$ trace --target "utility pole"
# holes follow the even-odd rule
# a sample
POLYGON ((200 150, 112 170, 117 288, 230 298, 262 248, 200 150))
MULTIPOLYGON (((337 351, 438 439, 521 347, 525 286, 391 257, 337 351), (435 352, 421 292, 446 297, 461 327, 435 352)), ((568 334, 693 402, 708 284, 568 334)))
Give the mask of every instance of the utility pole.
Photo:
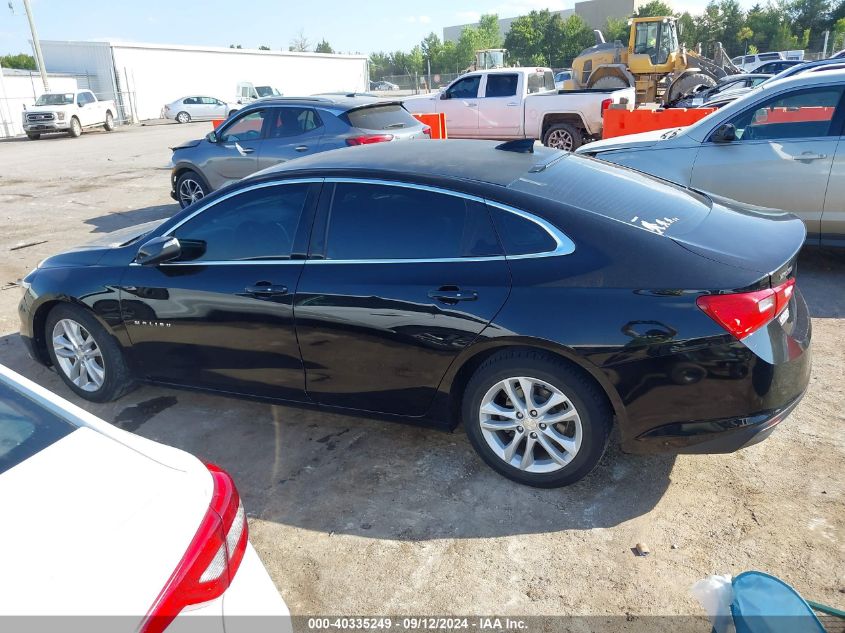
POLYGON ((45 91, 49 92, 49 85, 40 44, 29 0, 22 0, 24 5, 25 10, 28 19, 31 32, 36 61, 38 66, 45 91))
POLYGON ((825 30, 824 33, 824 42, 822 54, 822 59, 827 58, 827 52, 828 40, 830 32, 829 30, 825 30))

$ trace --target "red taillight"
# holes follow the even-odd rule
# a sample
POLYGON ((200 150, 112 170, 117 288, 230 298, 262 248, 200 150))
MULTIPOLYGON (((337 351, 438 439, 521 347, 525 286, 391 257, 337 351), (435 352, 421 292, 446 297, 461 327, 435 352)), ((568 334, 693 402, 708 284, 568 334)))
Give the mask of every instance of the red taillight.
POLYGON ((208 468, 214 481, 214 491, 210 505, 195 535, 182 559, 170 577, 148 613, 140 629, 140 633, 162 633, 185 606, 211 601, 222 595, 229 585, 243 558, 248 540, 248 531, 245 513, 232 478, 219 467, 209 464, 208 468))
POLYGON ((716 295, 708 295, 699 297, 696 302, 699 308, 738 339, 742 339, 770 322, 786 308, 794 291, 795 279, 793 278, 776 287, 752 292, 716 295))
POLYGON ((424 126, 423 129, 423 134, 429 137, 430 138, 432 133, 431 131, 431 127, 429 126, 424 126))
POLYGON ((365 135, 347 138, 346 141, 347 145, 354 146, 386 142, 393 141, 394 136, 390 134, 381 134, 377 135, 365 135))
POLYGON ((601 106, 600 111, 602 115, 604 114, 605 110, 606 110, 612 105, 613 101, 613 100, 609 98, 601 101, 601 106))

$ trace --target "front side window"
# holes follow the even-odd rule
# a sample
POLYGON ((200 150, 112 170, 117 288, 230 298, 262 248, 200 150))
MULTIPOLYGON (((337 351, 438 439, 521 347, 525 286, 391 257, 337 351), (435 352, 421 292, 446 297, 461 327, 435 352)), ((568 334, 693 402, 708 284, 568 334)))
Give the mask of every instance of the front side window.
POLYGON ((316 129, 322 126, 322 122, 317 114, 313 109, 297 107, 283 107, 272 110, 268 132, 268 138, 285 138, 298 136, 316 129))
POLYGON ((674 35, 674 29, 672 24, 665 22, 660 30, 660 47, 658 52, 657 63, 659 64, 663 64, 667 62, 670 54, 678 47, 674 35))
POLYGON ((660 22, 639 22, 636 27, 634 54, 645 54, 655 58, 657 53, 657 41, 660 22))
POLYGON ((309 188, 308 184, 299 183, 295 184, 262 187, 238 193, 209 207, 176 229, 173 234, 180 242, 182 249, 181 261, 203 262, 212 261, 236 261, 278 259, 286 259, 290 257, 297 229, 309 188))
POLYGON ((478 97, 479 88, 481 76, 479 75, 475 75, 460 79, 448 89, 448 92, 452 98, 459 99, 473 99, 478 97))
POLYGON ((739 115, 729 122, 736 127, 736 138, 740 141, 809 138, 833 135, 839 132, 833 129, 834 114, 842 96, 843 87, 834 86, 804 90, 774 97, 754 108, 739 115))
POLYGON ((518 74, 488 74, 485 92, 485 97, 510 97, 517 95, 518 78, 518 74))
POLYGON ((255 140, 261 138, 264 119, 266 112, 265 110, 259 110, 248 113, 237 118, 220 133, 219 140, 222 142, 233 142, 255 140))
POLYGON ((501 250, 485 205, 459 197, 407 187, 369 184, 338 183, 335 190, 327 228, 327 258, 337 260, 370 260, 445 259, 501 255, 501 250))

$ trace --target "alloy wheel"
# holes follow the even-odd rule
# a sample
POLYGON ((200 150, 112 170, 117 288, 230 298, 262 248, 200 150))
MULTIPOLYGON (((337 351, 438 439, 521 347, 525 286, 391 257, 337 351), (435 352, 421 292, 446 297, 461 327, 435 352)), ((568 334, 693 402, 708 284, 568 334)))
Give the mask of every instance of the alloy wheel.
POLYGON ((183 206, 187 206, 199 200, 204 197, 204 193, 200 183, 190 178, 184 178, 179 185, 179 196, 183 206))
POLYGON ((573 139, 571 134, 565 130, 560 129, 550 132, 547 143, 549 147, 566 151, 571 152, 574 144, 573 139))
POLYGON ((535 378, 519 376, 499 381, 488 390, 482 399, 479 411, 479 422, 484 439, 495 454, 509 465, 529 473, 548 473, 557 471, 570 464, 580 449, 583 433, 580 415, 571 401, 561 390, 546 382, 535 378))
POLYGON ((93 392, 98 390, 102 387, 105 380, 105 370, 102 352, 92 335, 79 323, 71 319, 61 319, 55 325, 52 333, 53 349, 60 369, 71 382, 84 391, 93 392))

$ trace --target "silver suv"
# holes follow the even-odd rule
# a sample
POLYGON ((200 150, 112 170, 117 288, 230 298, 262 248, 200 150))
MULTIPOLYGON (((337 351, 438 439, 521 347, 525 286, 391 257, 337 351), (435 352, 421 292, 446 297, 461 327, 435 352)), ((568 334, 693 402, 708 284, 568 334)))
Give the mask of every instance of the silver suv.
POLYGON ((301 98, 269 98, 256 101, 241 109, 203 139, 190 141, 172 149, 171 195, 184 208, 213 191, 264 168, 302 156, 348 146, 413 139, 430 139, 430 128, 416 120, 399 102, 358 95, 338 95, 301 98))

